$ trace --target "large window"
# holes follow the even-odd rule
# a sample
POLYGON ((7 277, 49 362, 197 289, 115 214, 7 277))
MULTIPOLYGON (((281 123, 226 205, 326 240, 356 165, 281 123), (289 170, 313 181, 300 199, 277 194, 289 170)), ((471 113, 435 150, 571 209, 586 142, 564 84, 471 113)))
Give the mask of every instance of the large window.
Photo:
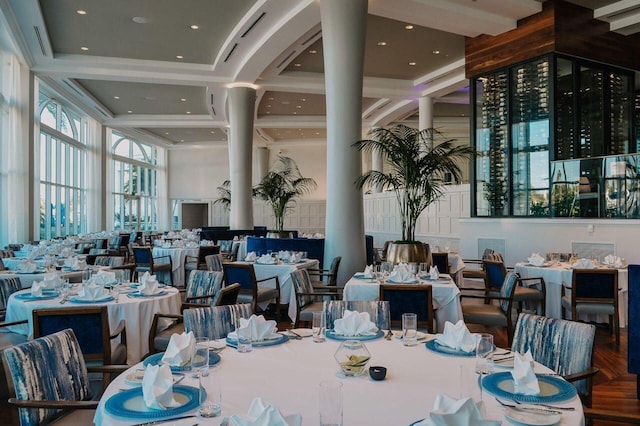
POLYGON ((39 152, 40 238, 43 239, 86 232, 87 223, 87 176, 86 169, 88 150, 87 145, 87 121, 68 107, 42 90, 39 95, 39 109, 40 131, 39 152))
POLYGON ((157 215, 158 205, 157 176, 157 149, 152 146, 126 137, 116 132, 112 132, 111 147, 111 152, 113 160, 114 186, 114 206, 113 229, 124 231, 157 230, 158 226, 158 219, 157 215))

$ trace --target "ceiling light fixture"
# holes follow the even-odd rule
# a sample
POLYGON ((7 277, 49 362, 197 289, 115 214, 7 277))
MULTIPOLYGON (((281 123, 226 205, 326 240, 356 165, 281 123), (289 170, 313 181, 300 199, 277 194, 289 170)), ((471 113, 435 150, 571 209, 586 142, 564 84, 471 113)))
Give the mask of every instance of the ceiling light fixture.
POLYGON ((114 96, 113 98, 117 100, 121 99, 120 98, 119 96, 114 96))
POLYGON ((410 30, 414 29, 414 26, 410 24, 406 25, 405 24, 405 29, 410 30))
POLYGON ((165 135, 169 135, 169 132, 165 132, 165 135))
POLYGON ((316 54, 317 52, 318 51, 313 49, 308 51, 310 52, 308 53, 312 54, 316 54))
POLYGON ((150 20, 149 19, 144 17, 137 16, 132 18, 132 21, 139 24, 145 24, 150 22, 150 20))
POLYGON ((300 98, 301 103, 302 102, 306 102, 306 98, 300 98))
POLYGON ((186 114, 191 114, 191 112, 190 111, 186 111, 186 114))
POLYGON ((181 139, 180 142, 184 142, 184 139, 181 139))
POLYGON ((415 66, 416 64, 416 62, 412 62, 414 61, 410 62, 407 64, 410 66, 415 66))
POLYGON ((199 26, 195 24, 191 25, 190 24, 190 28, 194 30, 200 29, 199 28, 199 26))
POLYGON ((188 100, 185 98, 181 98, 180 100, 181 102, 185 102, 188 100))
POLYGON ((433 50, 432 53, 436 55, 440 54, 440 50, 433 50))
POLYGON ((300 105, 296 105, 297 110, 298 109, 301 109, 303 107, 300 105))
POLYGON ((269 104, 265 106, 268 108, 271 108, 272 106, 273 105, 269 104))
POLYGON ((80 50, 84 51, 88 51, 89 49, 89 48, 84 46, 80 48, 82 49, 80 50))
POLYGON ((275 99, 273 97, 269 97, 268 100, 272 101, 275 99))
POLYGON ((81 15, 85 15, 88 13, 84 10, 77 10, 77 12, 76 10, 77 14, 81 15))
POLYGON ((388 43, 384 41, 380 41, 376 44, 379 46, 386 46, 387 44, 388 43))
POLYGON ((183 59, 183 56, 181 55, 177 55, 176 58, 179 59, 183 59))
POLYGON ((133 111, 132 110, 128 110, 127 113, 131 114, 133 111))
POLYGON ((294 67, 300 67, 303 65, 300 63, 294 63, 294 67))

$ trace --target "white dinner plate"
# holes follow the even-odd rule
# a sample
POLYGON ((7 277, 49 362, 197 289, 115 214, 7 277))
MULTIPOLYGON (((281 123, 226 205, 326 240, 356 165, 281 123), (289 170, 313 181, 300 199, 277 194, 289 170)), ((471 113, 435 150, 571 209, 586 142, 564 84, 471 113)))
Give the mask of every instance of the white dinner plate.
MULTIPOLYGON (((426 339, 429 335, 423 332, 418 331, 417 334, 416 338, 417 340, 421 340, 426 339)), ((393 334, 396 339, 402 339, 402 331, 392 331, 393 334)))
POLYGON ((296 335, 305 338, 303 337, 308 337, 312 336, 313 333, 311 329, 305 328, 298 328, 296 329, 288 330, 296 335))
POLYGON ((562 415, 553 413, 545 414, 524 411, 511 408, 505 408, 505 418, 512 424, 520 426, 522 425, 527 426, 549 426, 558 424, 562 415))

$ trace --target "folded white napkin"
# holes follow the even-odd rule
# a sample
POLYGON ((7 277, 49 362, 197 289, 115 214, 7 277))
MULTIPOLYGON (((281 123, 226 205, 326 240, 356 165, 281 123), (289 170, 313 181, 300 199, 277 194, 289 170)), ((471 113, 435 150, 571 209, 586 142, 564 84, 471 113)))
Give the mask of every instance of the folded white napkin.
POLYGON ((514 393, 525 395, 540 395, 540 390, 538 380, 535 374, 533 366, 534 365, 531 353, 528 350, 523 356, 519 353, 514 353, 514 367, 512 373, 511 373, 514 380, 514 393))
POLYGON ((398 283, 412 283, 416 282, 415 277, 410 268, 408 264, 402 263, 396 266, 395 266, 393 270, 390 274, 388 280, 389 282, 398 283))
POLYGON ((24 260, 19 263, 17 268, 19 272, 30 273, 34 272, 37 268, 37 266, 35 262, 31 260, 24 260))
POLYGON ((270 255, 269 254, 265 254, 256 259, 256 263, 263 264, 274 264, 275 262, 274 258, 270 255))
POLYGON ((140 285, 138 289, 141 294, 148 295, 152 295, 158 293, 158 282, 156 279, 155 275, 150 275, 145 278, 143 282, 142 278, 140 285))
POLYGON ((180 334, 176 333, 172 335, 162 358, 162 362, 174 366, 183 366, 190 363, 192 354, 195 350, 195 338, 193 332, 187 332, 189 333, 184 332, 180 334))
POLYGON ((243 415, 233 415, 228 418, 228 426, 300 426, 302 423, 302 417, 299 413, 285 416, 274 406, 270 403, 264 401, 259 397, 252 399, 248 413, 243 415))
POLYGON ((258 256, 256 255, 255 251, 248 252, 244 260, 249 262, 253 262, 257 260, 258 256))
POLYGON ((531 265, 538 266, 542 266, 545 262, 545 258, 538 253, 532 253, 532 254, 529 258, 528 256, 528 261, 531 265))
POLYGON ((441 345, 465 352, 469 353, 475 350, 475 338, 469 331, 463 320, 459 320, 455 325, 448 321, 445 323, 443 333, 436 334, 436 342, 441 345))
POLYGON ((101 299, 105 295, 103 286, 95 283, 88 283, 82 287, 82 288, 78 293, 78 299, 80 300, 93 301, 101 299))
POLYGON ((112 284, 117 282, 115 272, 101 270, 90 278, 89 283, 94 283, 100 285, 105 285, 112 284))
POLYGON ((64 262, 64 266, 71 269, 77 269, 78 263, 78 258, 74 257, 67 257, 64 262))
POLYGON ((284 262, 288 263, 292 262, 291 256, 292 258, 292 256, 290 252, 285 250, 282 250, 277 253, 278 258, 284 262))
POLYGON ((164 364, 162 365, 150 365, 146 367, 142 382, 143 398, 146 406, 153 409, 162 410, 181 405, 173 398, 173 377, 169 365, 164 364))
POLYGON ((240 323, 238 328, 233 332, 229 333, 228 337, 237 341, 238 336, 250 338, 253 341, 260 341, 271 338, 278 337, 275 335, 277 328, 277 322, 270 320, 268 321, 262 316, 251 315, 249 319, 240 318, 240 323))
POLYGON ((366 266, 363 274, 364 278, 373 278, 373 265, 370 265, 366 266))
POLYGON ((621 268, 623 265, 622 260, 619 256, 611 255, 607 255, 602 262, 606 265, 613 266, 617 268, 621 268))
POLYGON ((37 297, 38 297, 42 296, 43 288, 44 290, 46 286, 44 282, 36 281, 32 283, 31 290, 31 295, 37 297))
POLYGON ((74 251, 72 247, 64 247, 60 252, 60 256, 66 258, 71 257, 74 255, 74 251))
POLYGON ((437 266, 431 266, 429 270, 429 278, 433 280, 437 280, 439 277, 439 272, 437 266))
POLYGON ((50 289, 55 289, 56 285, 62 281, 60 277, 54 272, 49 272, 51 273, 46 273, 44 277, 43 284, 46 286, 43 288, 47 289, 52 290, 50 289))
POLYGON ((572 266, 572 268, 577 269, 593 269, 597 267, 593 263, 590 259, 582 258, 577 260, 576 261, 572 266))
POLYGON ((171 241, 169 241, 165 240, 161 245, 162 248, 167 249, 171 248, 172 246, 172 245, 171 241))
POLYGON ((428 418, 418 423, 415 423, 416 426, 466 426, 470 425, 487 426, 496 426, 502 423, 498 420, 485 420, 479 407, 482 403, 481 401, 476 404, 472 398, 465 398, 458 400, 442 394, 438 394, 428 418))
POLYGON ((338 335, 351 336, 358 336, 373 335, 378 332, 377 326, 370 320, 370 316, 368 312, 360 312, 347 310, 345 309, 342 318, 334 321, 334 333, 338 335))

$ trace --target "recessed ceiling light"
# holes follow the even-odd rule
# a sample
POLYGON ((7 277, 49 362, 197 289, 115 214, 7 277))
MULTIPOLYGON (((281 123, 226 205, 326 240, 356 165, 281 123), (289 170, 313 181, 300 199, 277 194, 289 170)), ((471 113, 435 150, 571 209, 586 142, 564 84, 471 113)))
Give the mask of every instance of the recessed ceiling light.
POLYGON ((300 109, 303 107, 300 105, 296 105, 296 108, 300 109))
POLYGON ((380 41, 376 44, 379 46, 386 46, 387 44, 388 43, 384 41, 380 41))
POLYGON ((433 50, 432 53, 436 55, 440 54, 440 51, 438 50, 433 50))
POLYGON ((179 59, 183 59, 183 56, 181 55, 177 55, 176 58, 179 59))
POLYGON ((180 101, 185 102, 186 102, 187 99, 185 98, 181 98, 180 101))
POLYGON ((89 48, 84 46, 80 48, 82 49, 80 50, 84 51, 88 51, 89 49, 89 48))
POLYGON ((194 30, 200 29, 199 28, 199 26, 195 24, 191 25, 190 24, 190 28, 194 30))
POLYGON ((416 62, 412 62, 414 61, 410 62, 407 64, 410 66, 415 66, 416 64, 416 62))
POLYGON ((270 114, 270 111, 266 111, 265 114, 270 114))
POLYGON ((147 96, 143 98, 148 101, 153 101, 157 100, 157 98, 152 96, 147 96))
POLYGON ((306 98, 300 98, 301 103, 302 102, 306 102, 306 98))
POLYGON ((180 142, 184 142, 184 139, 181 139, 180 142))
POLYGON ((320 132, 315 132, 316 135, 320 135, 320 132))
POLYGON ((316 54, 317 52, 317 50, 312 50, 314 49, 308 51, 310 52, 308 53, 312 54, 316 54))
POLYGON ((269 104, 265 106, 268 108, 271 108, 272 106, 273 105, 269 104))
POLYGON ((191 114, 191 112, 190 111, 186 111, 186 114, 191 114))
POLYGON ((150 20, 149 19, 144 17, 137 16, 132 18, 132 21, 139 24, 145 24, 150 22, 150 20))
POLYGON ((281 101, 281 104, 284 105, 289 105, 290 103, 290 101, 281 101))
POLYGON ((414 29, 414 26, 410 24, 406 25, 405 24, 405 29, 410 30, 414 29))
POLYGON ((84 10, 77 10, 77 12, 76 10, 77 14, 81 15, 85 15, 88 13, 84 10))
POLYGON ((120 98, 119 96, 114 96, 113 98, 117 100, 121 99, 120 98))
POLYGON ((209 132, 212 134, 215 134, 215 131, 213 130, 209 132))
POLYGON ((298 113, 295 111, 293 111, 293 114, 295 115, 298 113))
POLYGON ((129 114, 133 112, 132 110, 128 110, 127 113, 129 113, 129 114))
POLYGON ((269 97, 268 100, 272 100, 271 101, 275 99, 273 97, 269 97))
POLYGON ((300 63, 294 63, 294 67, 300 67, 303 65, 300 63))
POLYGON ((169 132, 165 132, 165 135, 169 135, 169 132))

